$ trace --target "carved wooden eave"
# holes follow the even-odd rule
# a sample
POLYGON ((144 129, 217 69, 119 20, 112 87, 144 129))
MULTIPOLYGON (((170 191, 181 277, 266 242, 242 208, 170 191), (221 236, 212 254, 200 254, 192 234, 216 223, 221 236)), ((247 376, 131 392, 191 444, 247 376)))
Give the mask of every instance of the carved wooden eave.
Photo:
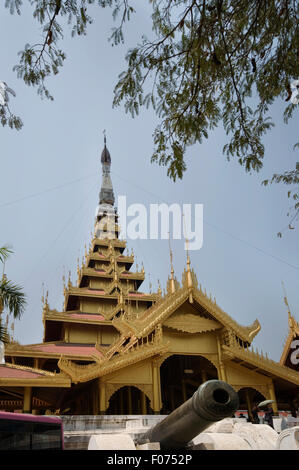
MULTIPOLYGON (((110 262, 111 258, 109 255, 102 255, 96 252, 92 252, 94 253, 90 253, 87 257, 86 264, 88 266, 90 260, 108 262, 110 262)), ((134 257, 133 255, 129 256, 120 255, 116 257, 116 261, 119 263, 128 264, 133 264, 134 262, 134 257)))
MULTIPOLYGON (((61 356, 61 351, 47 351, 47 346, 59 346, 57 347, 68 345, 72 348, 72 343, 66 343, 55 341, 50 342, 44 342, 39 344, 25 345, 7 345, 5 349, 5 357, 25 357, 39 359, 59 359, 61 356)), ((64 352, 64 356, 70 360, 83 361, 90 362, 94 361, 95 355, 93 350, 88 354, 68 352, 64 352)), ((95 345, 94 347, 101 353, 103 353, 101 349, 95 345)), ((106 353, 107 347, 103 349, 106 353)))
MULTIPOLYGON (((92 289, 85 287, 75 287, 71 286, 70 288, 66 289, 65 295, 67 299, 69 296, 84 297, 94 298, 101 299, 108 299, 117 300, 118 298, 118 293, 112 294, 107 294, 104 289, 92 289)), ((147 301, 145 302, 154 301, 157 299, 157 294, 152 294, 142 293, 137 291, 136 293, 130 293, 129 296, 130 300, 147 301)))
POLYGON ((224 326, 231 329, 235 332, 238 337, 244 341, 251 343, 254 338, 261 329, 261 325, 257 319, 249 326, 243 326, 238 323, 225 312, 214 302, 206 295, 200 290, 194 288, 194 299, 208 311, 212 316, 224 326))
POLYGON ((92 244, 92 251, 94 251, 94 247, 96 246, 100 246, 107 247, 107 248, 112 245, 112 247, 117 248, 125 248, 126 246, 126 242, 125 240, 121 240, 117 238, 113 239, 106 238, 104 239, 97 238, 93 238, 91 242, 92 244))
POLYGON ((181 288, 173 294, 168 294, 163 298, 159 299, 154 306, 151 307, 143 313, 137 319, 130 321, 124 318, 123 319, 123 324, 130 330, 132 330, 137 337, 142 337, 147 335, 151 333, 158 324, 162 324, 175 310, 187 300, 188 296, 188 292, 185 291, 185 289, 181 288))
MULTIPOLYGON (((17 398, 13 399, 8 399, 0 400, 0 403, 1 409, 10 409, 11 407, 14 409, 22 409, 23 407, 23 398, 18 399, 16 395, 17 398)), ((33 409, 44 408, 51 408, 51 404, 48 402, 44 400, 39 399, 33 396, 32 399, 32 407, 33 409)))
POLYGON ((223 355, 223 360, 234 360, 239 359, 238 364, 246 366, 246 365, 255 366, 250 369, 262 373, 263 373, 274 378, 282 379, 291 383, 299 386, 299 374, 291 369, 276 362, 272 360, 260 353, 237 346, 238 345, 230 346, 222 345, 223 355))
POLYGON ((222 327, 221 323, 195 315, 186 313, 188 314, 174 314, 163 323, 163 326, 165 326, 179 331, 191 333, 199 333, 221 329, 222 327))
POLYGON ((94 357, 95 363, 84 366, 85 365, 79 365, 62 357, 60 359, 58 363, 59 369, 69 376, 74 383, 85 382, 108 374, 156 355, 165 354, 168 350, 169 346, 158 341, 154 341, 153 343, 140 346, 138 344, 122 353, 118 354, 107 360, 94 357))
MULTIPOLYGON (((159 323, 164 324, 171 315, 185 302, 190 299, 190 290, 186 284, 173 294, 169 293, 163 298, 156 302, 156 304, 149 309, 144 311, 139 318, 131 321, 123 319, 123 325, 126 325, 128 329, 133 331, 136 336, 140 337, 148 335, 155 327, 159 323)), ((196 302, 203 307, 210 316, 212 316, 213 321, 217 322, 223 326, 234 331, 237 336, 243 340, 250 343, 261 328, 257 319, 252 325, 245 327, 240 325, 221 309, 203 293, 195 287, 192 288, 193 298, 193 306, 196 302)))
MULTIPOLYGON (((81 276, 80 281, 83 276, 98 278, 111 279, 115 276, 114 275, 113 273, 107 273, 108 269, 100 271, 93 268, 84 267, 81 271, 81 276)), ((145 274, 141 272, 126 272, 125 267, 121 268, 117 270, 118 275, 121 280, 139 280, 143 281, 145 278, 145 274)))
POLYGON ((292 341, 297 337, 299 337, 299 324, 292 315, 289 315, 289 319, 288 323, 289 329, 287 338, 286 338, 282 354, 280 360, 280 364, 283 365, 285 364, 287 358, 290 351, 290 346, 292 341))
POLYGON ((0 386, 16 386, 51 387, 71 387, 71 382, 68 376, 63 371, 59 373, 54 373, 47 371, 28 367, 19 365, 15 365, 6 363, 5 365, 0 365, 0 367, 4 367, 10 370, 12 376, 8 377, 0 376, 0 386), (39 377, 30 378, 30 376, 22 377, 17 377, 17 373, 21 371, 32 374, 39 377), (16 374, 15 378, 13 375, 14 371, 16 374))
POLYGON ((49 310, 44 316, 45 321, 55 321, 71 323, 75 323, 95 325, 110 325, 111 321, 106 319, 105 315, 99 314, 85 314, 78 310, 72 311, 63 312, 59 312, 55 310, 49 310))

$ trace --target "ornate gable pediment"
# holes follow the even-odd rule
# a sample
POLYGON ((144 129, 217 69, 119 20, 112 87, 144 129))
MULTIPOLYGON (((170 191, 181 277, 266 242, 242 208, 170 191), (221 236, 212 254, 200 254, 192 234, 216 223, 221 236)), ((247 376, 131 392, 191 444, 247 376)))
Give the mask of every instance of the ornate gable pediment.
POLYGON ((194 333, 199 333, 203 332, 216 330, 222 328, 222 324, 216 321, 208 319, 195 314, 189 313, 175 313, 168 318, 163 324, 163 325, 173 329, 178 330, 183 332, 194 333))
MULTIPOLYGON (((136 336, 141 337, 147 335, 154 329, 157 324, 161 324, 165 325, 169 318, 176 314, 183 314, 184 318, 185 328, 187 323, 186 318, 186 314, 194 315, 210 321, 209 326, 213 325, 213 329, 216 329, 215 326, 228 328, 235 332, 235 334, 243 340, 251 342, 259 331, 261 327, 257 319, 251 326, 243 326, 239 324, 234 320, 218 306, 215 300, 214 301, 196 287, 192 287, 192 296, 191 301, 188 286, 184 286, 173 293, 168 293, 154 305, 143 313, 139 318, 134 321, 126 321, 136 336)), ((209 324, 205 322, 206 326, 209 324)))

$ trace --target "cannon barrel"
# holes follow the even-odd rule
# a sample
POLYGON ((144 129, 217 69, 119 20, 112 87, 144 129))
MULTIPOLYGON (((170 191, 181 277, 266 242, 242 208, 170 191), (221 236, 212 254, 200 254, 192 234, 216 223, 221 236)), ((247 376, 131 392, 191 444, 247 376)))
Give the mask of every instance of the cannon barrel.
POLYGON ((231 416, 237 409, 239 405, 238 395, 232 387, 224 381, 216 380, 211 380, 201 384, 193 396, 171 413, 164 419, 141 436, 138 440, 139 443, 152 442, 159 442, 161 449, 182 449, 196 436, 213 423, 231 416))

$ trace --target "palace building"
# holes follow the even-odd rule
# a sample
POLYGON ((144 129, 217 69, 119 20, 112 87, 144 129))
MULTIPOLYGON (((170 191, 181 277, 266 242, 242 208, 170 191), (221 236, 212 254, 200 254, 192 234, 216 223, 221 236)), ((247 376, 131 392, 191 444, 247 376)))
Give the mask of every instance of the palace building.
POLYGON ((21 345, 13 341, 5 346, 5 363, 0 364, 0 410, 81 415, 118 414, 167 414, 190 397, 202 382, 216 378, 227 382, 239 393, 240 409, 248 409, 250 415, 252 405, 264 399, 272 399, 274 411, 298 409, 299 391, 299 355, 299 326, 289 311, 289 334, 279 363, 272 360, 266 355, 253 349, 252 344, 261 327, 258 319, 250 326, 240 325, 213 300, 198 283, 194 270, 191 266, 189 256, 180 282, 175 278, 172 263, 165 296, 160 289, 155 293, 146 293, 139 290, 145 278, 144 269, 133 272, 134 256, 126 251, 126 241, 119 238, 118 217, 110 174, 111 158, 105 140, 104 149, 101 156, 102 180, 94 234, 82 265, 77 268, 77 285, 72 285, 70 278, 64 287, 64 309, 60 311, 51 308, 45 294, 42 314, 44 329, 43 341, 39 344, 21 345))

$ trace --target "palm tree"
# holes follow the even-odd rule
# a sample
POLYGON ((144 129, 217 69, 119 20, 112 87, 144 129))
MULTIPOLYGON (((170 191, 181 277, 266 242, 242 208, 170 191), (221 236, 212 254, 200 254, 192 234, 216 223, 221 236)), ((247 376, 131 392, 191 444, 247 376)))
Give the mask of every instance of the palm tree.
MULTIPOLYGON (((14 319, 19 319, 23 313, 25 309, 26 305, 26 297, 22 290, 22 288, 8 280, 7 279, 4 273, 0 282, 0 315, 5 307, 9 312, 13 314, 14 319)), ((2 246, 4 247, 0 247, 0 262, 4 263, 7 258, 8 258, 9 254, 13 253, 11 249, 7 246, 2 246)), ((0 341, 7 342, 8 340, 8 336, 6 331, 6 327, 1 324, 1 317, 0 320, 0 341)))

